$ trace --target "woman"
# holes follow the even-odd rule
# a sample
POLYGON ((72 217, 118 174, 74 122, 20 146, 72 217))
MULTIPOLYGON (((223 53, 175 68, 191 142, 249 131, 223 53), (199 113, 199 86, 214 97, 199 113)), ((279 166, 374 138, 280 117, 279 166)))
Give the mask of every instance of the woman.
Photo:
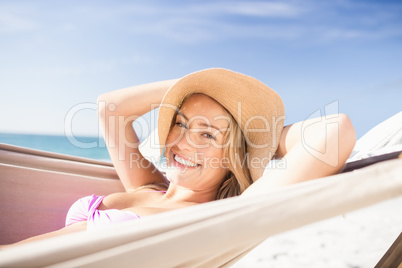
POLYGON ((100 96, 98 100, 100 123, 108 150, 116 171, 126 190, 124 193, 115 193, 105 197, 91 196, 81 199, 74 204, 67 215, 66 228, 26 240, 30 241, 71 232, 101 228, 123 221, 136 219, 158 213, 242 194, 246 196, 283 186, 334 174, 340 170, 353 148, 355 141, 355 134, 352 124, 346 115, 335 115, 320 121, 310 120, 283 127, 284 115, 283 103, 277 94, 261 82, 248 76, 224 69, 207 69, 186 76, 178 80, 172 80, 143 85, 111 92, 100 96), (133 120, 159 106, 158 131, 161 148, 167 162, 166 176, 156 169, 154 165, 142 156, 138 148, 139 140, 132 126, 133 120), (285 166, 271 169, 265 177, 261 177, 268 162, 273 156, 283 159, 285 166))

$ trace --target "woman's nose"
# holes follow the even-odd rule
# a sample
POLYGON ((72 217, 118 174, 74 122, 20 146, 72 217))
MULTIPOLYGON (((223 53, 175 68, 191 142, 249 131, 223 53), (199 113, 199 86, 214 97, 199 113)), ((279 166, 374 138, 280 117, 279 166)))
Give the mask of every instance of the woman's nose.
POLYGON ((195 145, 191 138, 193 138, 190 136, 192 136, 190 131, 186 131, 186 132, 182 134, 184 135, 180 135, 180 137, 177 143, 177 147, 181 150, 185 150, 190 151, 194 149, 195 145))
POLYGON ((186 149, 189 150, 194 150, 207 148, 209 146, 202 140, 201 135, 200 131, 195 130, 193 131, 189 130, 182 134, 178 142, 178 147, 184 150, 186 149))

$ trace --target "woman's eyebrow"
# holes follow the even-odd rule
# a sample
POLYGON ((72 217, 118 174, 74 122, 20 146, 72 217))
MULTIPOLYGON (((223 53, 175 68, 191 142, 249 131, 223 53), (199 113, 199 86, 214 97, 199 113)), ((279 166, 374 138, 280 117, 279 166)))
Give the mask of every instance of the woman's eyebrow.
MULTIPOLYGON (((223 134, 223 131, 219 128, 213 125, 208 124, 204 122, 199 122, 201 123, 196 123, 202 127, 213 128, 217 130, 221 133, 223 134)), ((189 121, 188 117, 185 115, 179 110, 177 110, 177 113, 187 121, 189 121)))
POLYGON ((189 121, 189 119, 179 110, 177 110, 177 113, 187 121, 189 121))
POLYGON ((209 128, 213 128, 217 130, 221 133, 222 133, 221 129, 213 125, 208 124, 203 122, 197 124, 201 125, 200 126, 209 128))

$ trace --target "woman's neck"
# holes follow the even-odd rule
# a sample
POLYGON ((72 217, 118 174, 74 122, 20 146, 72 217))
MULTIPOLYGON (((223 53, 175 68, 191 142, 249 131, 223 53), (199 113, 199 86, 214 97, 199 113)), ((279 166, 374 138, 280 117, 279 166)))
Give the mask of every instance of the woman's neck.
POLYGON ((209 202, 215 200, 216 200, 216 194, 217 194, 215 190, 207 190, 203 191, 193 190, 181 187, 170 183, 169 188, 168 188, 166 193, 163 198, 167 200, 173 201, 179 203, 191 205, 199 204, 209 202))

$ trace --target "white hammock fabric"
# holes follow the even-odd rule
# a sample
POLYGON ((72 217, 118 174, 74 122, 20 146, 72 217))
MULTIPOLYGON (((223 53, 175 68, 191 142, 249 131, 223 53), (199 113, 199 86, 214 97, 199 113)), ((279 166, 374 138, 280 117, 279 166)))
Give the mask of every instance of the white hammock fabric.
MULTIPOLYGON (((237 197, 150 216, 137 221, 127 222, 101 231, 76 233, 22 245, 0 251, 0 267, 42 266, 65 267, 227 267, 270 236, 371 205, 382 201, 402 195, 402 158, 383 162, 351 172, 299 184, 251 197, 237 197)), ((0 145, 0 214, 0 234, 1 244, 13 242, 40 233, 54 230, 63 226, 66 213, 69 207, 77 198, 94 193, 105 194, 124 190, 110 164, 106 163, 5 145, 0 145)))

